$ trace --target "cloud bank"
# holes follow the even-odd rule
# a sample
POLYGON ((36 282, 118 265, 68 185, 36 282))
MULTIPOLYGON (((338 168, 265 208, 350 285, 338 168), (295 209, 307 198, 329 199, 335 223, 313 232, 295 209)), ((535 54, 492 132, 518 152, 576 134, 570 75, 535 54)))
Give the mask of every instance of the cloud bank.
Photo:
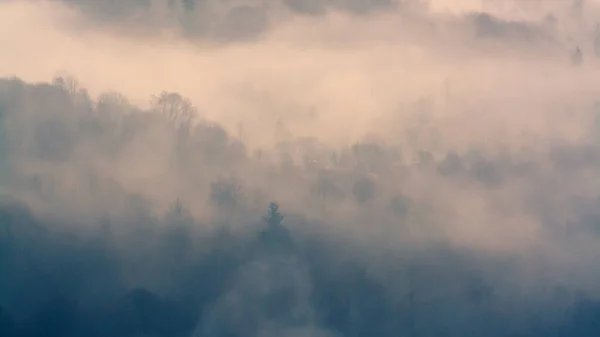
POLYGON ((0 331, 3 336, 595 336, 599 331, 598 206, 600 181, 599 106, 600 4, 592 1, 362 1, 161 1, 8 1, 0 1, 0 137, 0 331))

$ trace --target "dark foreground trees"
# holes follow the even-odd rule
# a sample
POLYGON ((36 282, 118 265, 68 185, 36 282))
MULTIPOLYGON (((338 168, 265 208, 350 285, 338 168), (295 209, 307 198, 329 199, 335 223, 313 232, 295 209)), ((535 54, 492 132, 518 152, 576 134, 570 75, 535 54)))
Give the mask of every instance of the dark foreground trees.
MULTIPOLYGON (((75 237, 65 240, 57 233, 30 229, 50 226, 16 203, 0 206, 3 225, 19 228, 3 240, 0 282, 0 337, 98 337, 113 336, 206 337, 286 336, 295 336, 302 333, 307 336, 488 336, 492 337, 511 336, 599 336, 600 303, 592 298, 563 289, 538 298, 526 293, 519 298, 510 294, 520 290, 503 283, 502 278, 485 278, 471 255, 451 249, 430 249, 425 252, 413 252, 410 259, 388 256, 377 269, 357 254, 348 253, 353 245, 339 246, 326 236, 309 237, 295 234, 284 222, 286 218, 276 203, 270 203, 258 236, 243 236, 224 229, 206 237, 205 241, 186 240, 187 254, 172 254, 178 241, 169 231, 145 235, 144 239, 156 243, 146 246, 129 247, 142 252, 147 258, 128 263, 127 253, 118 257, 112 235, 102 235, 103 244, 75 237)), ((181 221, 181 216, 165 217, 166 226, 197 226, 193 221, 181 221)), ((492 259, 486 259, 487 268, 497 263, 492 259)), ((139 223, 140 229, 149 224, 139 223)))

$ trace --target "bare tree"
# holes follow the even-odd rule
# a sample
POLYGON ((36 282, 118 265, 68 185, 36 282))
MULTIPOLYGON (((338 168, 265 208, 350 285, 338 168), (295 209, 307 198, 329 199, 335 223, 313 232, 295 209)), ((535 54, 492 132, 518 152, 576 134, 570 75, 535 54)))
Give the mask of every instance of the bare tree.
POLYGON ((67 73, 59 73, 53 78, 52 84, 64 90, 70 97, 72 102, 82 110, 80 111, 92 111, 92 105, 90 97, 88 92, 86 88, 82 86, 76 78, 72 76, 67 73))
POLYGON ((211 183, 210 190, 210 197, 211 201, 217 205, 226 209, 233 209, 238 206, 239 206, 243 199, 243 189, 240 183, 235 179, 219 179, 218 181, 211 183))
POLYGON ((58 73, 53 79, 52 84, 58 86, 62 88, 71 95, 74 95, 78 93, 83 90, 85 90, 74 77, 68 74, 64 73, 58 73))
POLYGON ((154 110, 166 117, 175 127, 189 130, 197 114, 197 110, 193 105, 190 100, 176 93, 163 92, 160 94, 152 97, 151 102, 154 110))

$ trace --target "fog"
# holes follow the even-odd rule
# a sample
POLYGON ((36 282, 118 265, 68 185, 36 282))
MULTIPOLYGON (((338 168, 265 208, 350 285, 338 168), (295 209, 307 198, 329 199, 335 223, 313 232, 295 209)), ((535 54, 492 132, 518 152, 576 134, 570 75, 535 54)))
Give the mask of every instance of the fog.
POLYGON ((30 1, 3 0, 0 9, 0 336, 596 336, 600 331, 599 213, 600 187, 600 3, 596 1, 376 0, 283 1, 139 0, 105 1, 79 0, 30 1))

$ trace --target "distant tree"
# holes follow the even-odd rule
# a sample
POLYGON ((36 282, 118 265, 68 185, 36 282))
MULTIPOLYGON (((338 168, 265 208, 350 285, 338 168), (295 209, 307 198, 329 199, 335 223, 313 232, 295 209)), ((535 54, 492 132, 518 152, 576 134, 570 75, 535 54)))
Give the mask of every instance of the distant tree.
POLYGON ((288 229, 282 225, 284 216, 279 210, 279 207, 277 203, 271 202, 268 208, 266 216, 264 217, 264 221, 268 224, 268 228, 262 231, 259 236, 260 237, 259 244, 260 242, 259 250, 269 255, 276 254, 288 253, 292 252, 294 244, 288 229))
POLYGON ((166 117, 168 121, 178 128, 189 130, 197 113, 197 111, 190 100, 183 97, 176 93, 162 92, 161 94, 153 96, 151 102, 154 110, 166 117))
POLYGON ((327 170, 323 170, 319 175, 316 181, 312 187, 312 193, 318 197, 317 201, 321 204, 325 202, 334 200, 338 201, 344 198, 344 191, 340 185, 336 180, 336 177, 327 170))
POLYGON ((180 199, 178 198, 171 206, 171 212, 174 214, 180 215, 181 214, 184 212, 184 207, 180 199))
POLYGON ((374 199, 376 195, 376 191, 377 187, 375 181, 369 176, 364 176, 366 177, 361 177, 355 181, 353 188, 353 194, 356 200, 359 204, 363 204, 368 202, 374 199))
POLYGON ((438 166, 438 172, 444 175, 450 175, 454 174, 459 173, 464 170, 464 167, 461 160, 460 156, 454 152, 449 152, 446 157, 438 166))
POLYGON ((425 168, 430 166, 434 164, 434 159, 433 155, 429 152, 424 150, 420 150, 418 154, 418 164, 421 168, 425 168))
POLYGON ((189 229, 194 225, 194 218, 178 198, 164 218, 168 226, 165 239, 178 251, 185 251, 191 243, 189 235, 189 229))
POLYGON ((240 184, 234 179, 219 179, 218 181, 211 183, 210 190, 210 198, 213 203, 217 205, 226 209, 232 209, 239 205, 243 198, 243 190, 240 184))
POLYGON ((129 112, 132 108, 131 104, 125 96, 119 93, 115 92, 107 92, 100 95, 97 101, 97 106, 96 111, 97 111, 103 114, 107 114, 111 117, 117 117, 113 115, 122 114, 129 112))
POLYGON ((71 76, 67 74, 58 74, 53 80, 52 84, 57 87, 63 90, 67 93, 71 101, 74 105, 77 112, 91 112, 93 109, 93 105, 88 92, 86 88, 81 85, 78 80, 71 76))
POLYGON ((397 195, 390 200, 388 207, 389 211, 396 217, 397 217, 399 221, 404 221, 407 217, 410 210, 411 200, 407 197, 403 195, 397 195))
MULTIPOLYGON (((229 158, 231 148, 230 147, 231 144, 229 136, 226 130, 216 123, 212 123, 200 122, 194 126, 191 136, 191 145, 196 153, 197 154, 201 155, 204 162, 210 165, 214 165, 225 164, 229 158)), ((239 155, 239 151, 236 155, 239 155)))
POLYGON ((479 158, 472 163, 469 172, 474 179, 485 184, 497 184, 502 180, 501 171, 492 162, 483 158, 479 158))
POLYGON ((356 160, 358 167, 369 172, 378 172, 388 164, 386 155, 385 151, 382 146, 376 143, 368 142, 356 144, 352 146, 352 151, 356 160))
POLYGON ((171 206, 165 217, 165 222, 173 226, 187 226, 193 224, 194 220, 188 209, 184 206, 179 197, 171 206))
POLYGON ((277 203, 273 202, 271 202, 268 208, 266 216, 264 218, 265 222, 270 226, 268 227, 274 227, 281 226, 284 218, 284 215, 279 211, 279 207, 277 203))
POLYGON ((66 74, 59 74, 53 78, 52 84, 61 88, 71 95, 76 94, 83 90, 85 90, 73 76, 66 74))

